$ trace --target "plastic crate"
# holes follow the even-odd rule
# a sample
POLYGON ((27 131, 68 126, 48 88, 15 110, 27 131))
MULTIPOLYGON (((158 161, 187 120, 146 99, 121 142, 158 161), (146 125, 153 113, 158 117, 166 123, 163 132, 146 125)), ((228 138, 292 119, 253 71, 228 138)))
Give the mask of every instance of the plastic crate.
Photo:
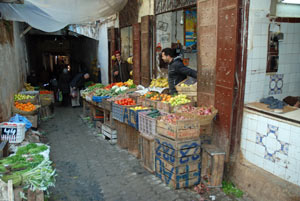
POLYGON ((139 115, 139 122, 138 120, 139 126, 139 131, 144 134, 152 136, 156 135, 156 118, 152 118, 146 115, 151 111, 145 111, 143 112, 139 112, 138 117, 139 115))
POLYGON ((133 107, 131 106, 125 106, 114 103, 112 103, 112 118, 119 121, 123 123, 127 123, 128 115, 128 113, 129 107, 133 107))
POLYGON ((92 100, 95 102, 100 103, 104 100, 102 99, 106 99, 111 97, 109 96, 93 96, 92 100))
POLYGON ((1 136, 1 140, 6 140, 10 142, 8 143, 20 143, 24 140, 25 136, 25 130, 26 132, 25 124, 23 123, 18 123, 4 122, 0 124, 1 136))
POLYGON ((129 109, 128 121, 128 125, 131 125, 129 126, 136 128, 134 129, 139 130, 139 113, 147 111, 149 111, 149 109, 141 110, 135 110, 129 109))

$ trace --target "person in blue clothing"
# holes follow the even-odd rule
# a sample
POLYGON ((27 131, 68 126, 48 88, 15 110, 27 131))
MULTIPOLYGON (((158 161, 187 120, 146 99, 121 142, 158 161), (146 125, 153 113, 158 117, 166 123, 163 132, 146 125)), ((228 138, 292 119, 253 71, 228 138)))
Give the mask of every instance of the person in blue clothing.
POLYGON ((181 56, 178 56, 175 49, 167 48, 166 48, 162 50, 162 58, 164 62, 168 63, 168 76, 169 90, 170 94, 174 94, 177 93, 175 86, 182 81, 187 78, 187 76, 197 79, 197 71, 185 66, 183 63, 181 56))

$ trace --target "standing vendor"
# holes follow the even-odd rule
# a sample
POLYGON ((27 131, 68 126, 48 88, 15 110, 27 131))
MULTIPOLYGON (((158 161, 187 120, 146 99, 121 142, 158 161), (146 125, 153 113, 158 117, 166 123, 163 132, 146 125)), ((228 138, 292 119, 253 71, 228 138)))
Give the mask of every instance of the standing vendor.
POLYGON ((79 90, 83 88, 84 87, 84 83, 89 79, 90 75, 87 73, 79 73, 74 77, 70 83, 71 94, 72 100, 71 98, 72 107, 79 106, 80 106, 80 102, 79 99, 80 97, 79 90))
POLYGON ((174 50, 170 48, 166 48, 162 50, 162 58, 164 62, 168 63, 168 79, 170 94, 171 94, 177 93, 175 86, 182 81, 187 78, 187 76, 197 79, 197 71, 194 70, 188 67, 184 66, 183 62, 180 56, 176 56, 175 50, 174 50))
POLYGON ((126 82, 130 77, 130 72, 131 68, 129 64, 126 62, 122 60, 120 51, 115 51, 116 61, 114 66, 113 69, 114 82, 126 82))

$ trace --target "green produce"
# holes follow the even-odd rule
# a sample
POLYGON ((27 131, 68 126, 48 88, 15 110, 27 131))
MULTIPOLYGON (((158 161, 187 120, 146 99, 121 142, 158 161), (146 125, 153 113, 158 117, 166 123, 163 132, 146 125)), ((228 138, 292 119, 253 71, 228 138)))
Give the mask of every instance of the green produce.
POLYGON ((150 110, 152 111, 148 113, 147 116, 151 117, 152 118, 156 118, 162 115, 158 110, 154 109, 152 110, 150 110))
POLYGON ((170 106, 175 106, 184 104, 189 103, 192 101, 188 99, 187 100, 187 96, 182 94, 178 95, 174 97, 172 97, 169 101, 169 103, 172 105, 170 106))
POLYGON ((25 188, 29 188, 33 191, 37 189, 42 190, 47 190, 47 187, 54 186, 55 178, 56 174, 51 165, 51 162, 42 155, 40 153, 45 151, 49 148, 45 145, 39 145, 32 143, 26 146, 18 148, 16 155, 10 156, 4 159, 0 160, 0 167, 1 179, 6 182, 9 180, 12 180, 14 185, 18 185, 25 184, 25 188))
POLYGON ((104 84, 98 83, 92 86, 90 86, 87 88, 90 92, 93 91, 98 88, 103 88, 106 86, 102 85, 104 84))
POLYGON ((23 100, 31 99, 35 98, 35 96, 20 94, 15 94, 14 97, 14 101, 18 101, 23 100))

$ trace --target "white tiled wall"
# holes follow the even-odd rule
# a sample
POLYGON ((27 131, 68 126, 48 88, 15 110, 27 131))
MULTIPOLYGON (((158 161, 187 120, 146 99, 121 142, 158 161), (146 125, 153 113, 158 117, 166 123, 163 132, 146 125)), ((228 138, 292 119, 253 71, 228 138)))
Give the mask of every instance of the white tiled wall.
POLYGON ((300 186, 300 127, 281 122, 278 120, 265 117, 257 113, 252 113, 245 109, 243 119, 241 149, 244 156, 248 161, 269 172, 283 179, 300 186))
MULTIPOLYGON (((246 74, 245 97, 245 103, 254 102, 258 101, 262 98, 269 96, 269 91, 270 75, 266 75, 268 37, 268 29, 271 21, 266 17, 269 12, 270 4, 270 0, 251 0, 250 3, 248 46, 247 70, 246 74)), ((284 34, 284 40, 279 43, 279 69, 277 74, 284 74, 282 92, 279 94, 273 95, 275 98, 282 99, 287 96, 300 96, 300 36, 300 23, 281 23, 281 30, 284 34)))

